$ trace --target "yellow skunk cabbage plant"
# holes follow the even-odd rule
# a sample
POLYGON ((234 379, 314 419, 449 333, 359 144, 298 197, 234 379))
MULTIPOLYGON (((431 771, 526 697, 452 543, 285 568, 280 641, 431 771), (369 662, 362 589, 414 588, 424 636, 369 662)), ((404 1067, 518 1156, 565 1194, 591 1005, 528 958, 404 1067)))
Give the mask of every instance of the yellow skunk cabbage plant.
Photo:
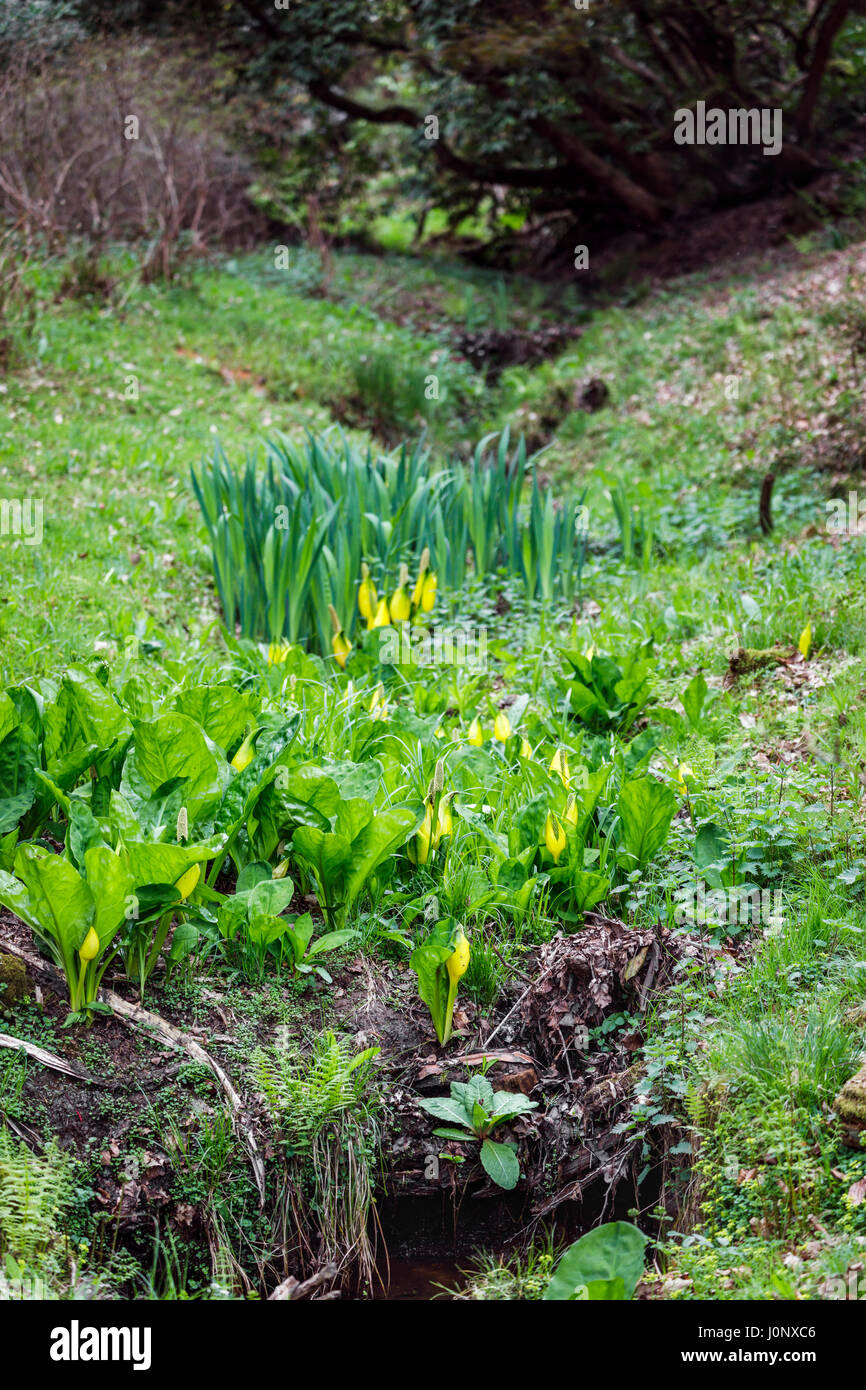
POLYGON ((19 847, 14 862, 14 874, 0 872, 0 901, 30 927, 35 937, 66 976, 71 1010, 68 1022, 89 1021, 93 1011, 109 1011, 96 998, 106 968, 116 953, 113 942, 125 920, 128 904, 133 893, 133 877, 121 859, 107 846, 93 846, 84 853, 81 872, 67 859, 30 843, 19 847))
POLYGON ((545 823, 545 841, 546 847, 554 860, 557 865, 567 845, 567 838, 563 827, 552 811, 548 811, 545 823))
POLYGON ((243 772, 252 762, 255 756, 254 739, 257 731, 254 729, 249 731, 231 760, 231 766, 238 772, 243 772))
POLYGON ((400 568, 399 583, 389 601, 389 609, 392 622, 403 622, 409 620, 412 610, 412 601, 408 592, 408 567, 403 563, 400 568))
POLYGON ((410 959, 410 965, 417 975, 420 996, 429 1008, 438 1040, 444 1046, 452 1035, 453 1013, 459 982, 468 968, 471 953, 469 943, 460 924, 454 918, 444 918, 435 924, 422 942, 415 948, 410 959))
POLYGON ((411 598, 411 607, 413 616, 421 610, 426 580, 430 562, 430 553, 429 548, 425 547, 421 554, 418 577, 411 598))
POLYGON ((498 741, 504 743, 511 737, 512 731, 511 725, 508 716, 504 711, 500 711, 495 718, 494 727, 494 738, 498 741))
POLYGON ((378 604, 378 595, 374 584, 370 577, 369 569, 366 563, 362 563, 361 570, 361 580, 358 591, 358 608, 361 615, 365 620, 369 629, 372 625, 378 604))
POLYGON ((333 631, 331 644, 333 653, 337 662, 341 669, 345 670, 347 660, 352 650, 352 646, 345 634, 341 622, 333 605, 328 604, 328 611, 333 631))

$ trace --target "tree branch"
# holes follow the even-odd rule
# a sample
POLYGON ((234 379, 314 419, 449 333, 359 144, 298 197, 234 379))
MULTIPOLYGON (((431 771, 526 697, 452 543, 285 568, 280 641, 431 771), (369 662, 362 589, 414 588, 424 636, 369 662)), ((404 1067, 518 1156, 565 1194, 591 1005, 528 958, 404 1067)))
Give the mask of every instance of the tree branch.
MULTIPOLYGON (((429 142, 435 157, 445 168, 467 179, 480 183, 532 188, 566 187, 572 178, 572 170, 569 164, 547 168, 529 168, 506 166, 490 166, 466 159, 456 154, 442 139, 429 142)), ((424 125, 424 116, 402 103, 375 108, 347 96, 320 80, 315 80, 308 85, 311 95, 333 109, 340 111, 351 119, 378 124, 399 124, 419 131, 424 125)))
POLYGON ((825 72, 836 36, 844 24, 853 7, 853 0, 837 0, 818 30, 811 64, 804 89, 795 114, 795 127, 800 141, 807 140, 811 133, 814 114, 825 72))

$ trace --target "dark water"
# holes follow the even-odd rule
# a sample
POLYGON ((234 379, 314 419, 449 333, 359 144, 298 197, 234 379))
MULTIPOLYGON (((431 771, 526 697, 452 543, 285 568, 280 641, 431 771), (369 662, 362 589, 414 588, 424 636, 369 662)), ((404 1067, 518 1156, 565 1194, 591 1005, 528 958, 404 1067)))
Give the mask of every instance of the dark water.
POLYGON ((379 1286, 374 1295, 377 1300, 400 1301, 428 1301, 436 1297, 447 1300, 448 1295, 442 1291, 442 1286, 448 1290, 463 1283, 457 1260, 452 1258, 420 1256, 407 1258, 395 1257, 390 1260, 390 1282, 388 1283, 388 1267, 383 1260, 380 1266, 380 1275, 387 1285, 386 1291, 379 1286))
POLYGON ((487 1199, 462 1203, 457 1212, 451 1199, 390 1198, 379 1205, 380 1241, 379 1275, 385 1287, 377 1285, 372 1297, 391 1301, 426 1301, 436 1298, 448 1300, 447 1290, 465 1284, 465 1279, 461 1272, 471 1266, 474 1254, 483 1249, 499 1249, 523 1226, 525 1199, 504 1196, 498 1199, 487 1199), (388 1253, 381 1249, 382 1237, 388 1253))

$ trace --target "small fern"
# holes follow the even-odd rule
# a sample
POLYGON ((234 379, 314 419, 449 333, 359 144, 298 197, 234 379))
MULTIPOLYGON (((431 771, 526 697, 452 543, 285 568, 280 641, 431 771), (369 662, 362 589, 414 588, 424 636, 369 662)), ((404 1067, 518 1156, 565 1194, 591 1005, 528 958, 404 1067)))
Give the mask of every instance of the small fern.
POLYGON ((327 1031, 315 1040, 310 1054, 305 1056, 295 1049, 260 1050, 253 1056, 252 1067, 260 1091, 285 1140, 296 1154, 311 1152, 317 1138, 327 1123, 349 1110, 371 1109, 372 1099, 365 1096, 372 1071, 371 1062, 381 1049, 372 1047, 355 1054, 349 1039, 339 1039, 332 1031, 327 1031))
MULTIPOLYGON (((7 1287, 6 1296, 26 1297, 29 1289, 35 1297, 51 1297, 50 1289, 65 1272, 66 1260, 65 1242, 59 1230, 62 1217, 72 1198, 72 1182, 68 1159, 55 1147, 49 1147, 41 1158, 33 1154, 26 1145, 13 1140, 6 1130, 0 1130, 0 1255, 7 1277, 15 1289, 7 1287)), ((0 1274, 0 1286, 6 1282, 0 1274)))

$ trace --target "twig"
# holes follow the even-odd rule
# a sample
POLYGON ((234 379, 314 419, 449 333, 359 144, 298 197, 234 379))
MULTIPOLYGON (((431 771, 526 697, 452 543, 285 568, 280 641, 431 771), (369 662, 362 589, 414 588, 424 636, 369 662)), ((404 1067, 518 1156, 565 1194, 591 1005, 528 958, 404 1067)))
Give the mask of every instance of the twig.
POLYGON ((72 1064, 36 1045, 29 1042, 4 1033, 0 1033, 0 1048, 6 1048, 23 1051, 27 1055, 47 1067, 85 1082, 92 1083, 93 1079, 88 1073, 72 1064))
POLYGON ((540 983, 555 967, 558 962, 554 962, 533 981, 529 985, 520 996, 512 1007, 500 1021, 497 1026, 487 1038, 479 1050, 484 1050, 512 1015, 534 987, 540 983))

